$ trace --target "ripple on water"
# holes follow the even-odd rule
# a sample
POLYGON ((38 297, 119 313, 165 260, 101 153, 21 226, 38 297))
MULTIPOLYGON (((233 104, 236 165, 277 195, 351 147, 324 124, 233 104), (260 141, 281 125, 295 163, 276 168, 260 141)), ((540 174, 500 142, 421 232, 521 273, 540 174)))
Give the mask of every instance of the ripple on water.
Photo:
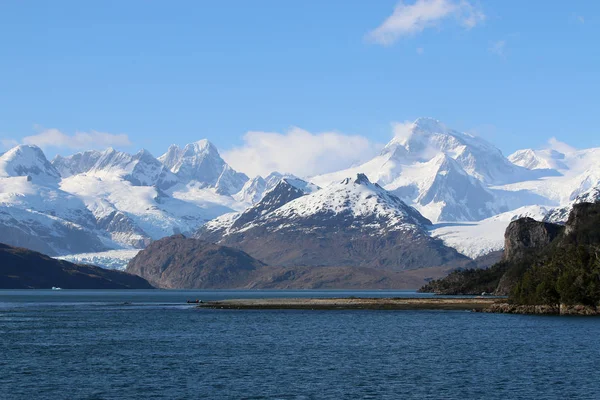
POLYGON ((199 310, 186 305, 173 307, 159 298, 155 304, 108 304, 28 307, 0 313, 0 368, 0 387, 12 399, 51 398, 99 398, 106 399, 237 398, 300 399, 387 398, 452 399, 475 398, 497 399, 512 398, 594 398, 599 388, 597 367, 600 351, 594 340, 600 333, 600 319, 547 317, 434 311, 399 311, 199 310))

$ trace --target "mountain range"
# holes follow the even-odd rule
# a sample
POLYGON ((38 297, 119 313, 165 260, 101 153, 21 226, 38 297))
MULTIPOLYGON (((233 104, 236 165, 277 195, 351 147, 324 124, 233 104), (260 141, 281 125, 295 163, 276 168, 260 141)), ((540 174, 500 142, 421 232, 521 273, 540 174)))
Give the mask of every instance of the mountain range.
POLYGON ((30 248, 50 255, 67 257, 82 253, 100 254, 114 249, 142 249, 157 239, 176 234, 196 237, 240 249, 270 265, 355 265, 364 267, 401 269, 445 263, 502 249, 504 229, 513 218, 534 215, 552 222, 564 223, 573 204, 600 198, 600 149, 573 150, 567 146, 542 150, 524 149, 506 157, 494 146, 481 138, 451 129, 431 118, 420 118, 391 140, 376 157, 360 165, 314 177, 297 177, 275 171, 266 177, 248 177, 227 165, 212 142, 203 140, 180 147, 173 145, 158 159, 144 149, 133 155, 110 148, 103 151, 92 150, 48 160, 40 148, 30 145, 20 145, 0 155, 0 233, 7 244, 30 248))

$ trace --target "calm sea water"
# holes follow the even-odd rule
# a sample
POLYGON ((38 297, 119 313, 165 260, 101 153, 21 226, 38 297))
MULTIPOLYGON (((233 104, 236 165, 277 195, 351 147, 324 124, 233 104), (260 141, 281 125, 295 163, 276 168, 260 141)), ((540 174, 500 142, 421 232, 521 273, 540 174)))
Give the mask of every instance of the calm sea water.
POLYGON ((600 318, 501 315, 448 311, 390 311, 200 310, 183 303, 188 299, 211 299, 259 297, 420 296, 412 292, 228 291, 0 291, 0 398, 5 399, 242 399, 403 399, 407 398, 456 399, 503 399, 600 398, 600 318))

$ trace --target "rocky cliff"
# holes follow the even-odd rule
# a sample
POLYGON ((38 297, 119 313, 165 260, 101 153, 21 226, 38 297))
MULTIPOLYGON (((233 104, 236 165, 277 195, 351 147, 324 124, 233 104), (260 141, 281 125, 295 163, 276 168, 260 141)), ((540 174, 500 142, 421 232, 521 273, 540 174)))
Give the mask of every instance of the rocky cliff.
POLYGON ((505 232, 505 242, 503 259, 509 261, 518 259, 524 257, 533 250, 541 249, 548 245, 563 231, 563 227, 559 225, 545 222, 540 222, 530 218, 526 217, 511 222, 508 226, 505 232))

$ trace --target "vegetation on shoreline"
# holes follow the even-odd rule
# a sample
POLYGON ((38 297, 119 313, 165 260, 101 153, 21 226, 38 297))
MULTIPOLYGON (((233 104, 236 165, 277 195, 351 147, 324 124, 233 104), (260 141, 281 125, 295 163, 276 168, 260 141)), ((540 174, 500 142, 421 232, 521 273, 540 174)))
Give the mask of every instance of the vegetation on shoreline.
POLYGON ((600 203, 582 203, 574 206, 565 228, 525 219, 514 221, 507 227, 505 256, 503 260, 488 269, 455 271, 445 278, 431 282, 419 290, 425 292, 433 292, 443 294, 477 294, 483 292, 509 295, 509 302, 513 304, 528 305, 583 305, 595 307, 600 303, 600 203))

